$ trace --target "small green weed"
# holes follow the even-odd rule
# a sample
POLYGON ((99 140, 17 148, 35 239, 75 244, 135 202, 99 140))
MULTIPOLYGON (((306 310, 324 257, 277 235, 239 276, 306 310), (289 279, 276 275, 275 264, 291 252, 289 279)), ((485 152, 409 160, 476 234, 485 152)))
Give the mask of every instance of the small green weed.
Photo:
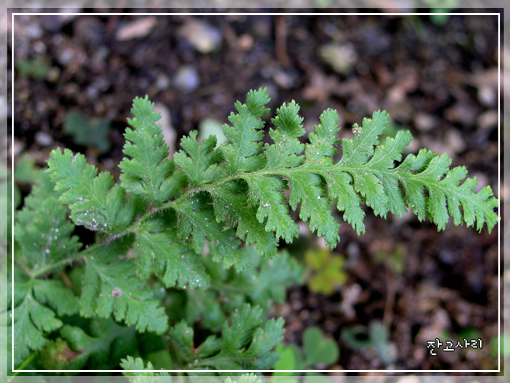
POLYGON ((309 274, 306 280, 307 285, 311 292, 327 295, 331 295, 338 286, 344 285, 347 280, 347 275, 344 270, 345 259, 340 255, 336 255, 328 249, 320 248, 322 249, 308 250, 305 254, 305 264, 309 274))

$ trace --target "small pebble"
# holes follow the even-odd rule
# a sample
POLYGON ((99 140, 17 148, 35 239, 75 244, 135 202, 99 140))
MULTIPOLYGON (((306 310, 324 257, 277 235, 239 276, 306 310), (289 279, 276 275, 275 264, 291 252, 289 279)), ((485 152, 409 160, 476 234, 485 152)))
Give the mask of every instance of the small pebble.
POLYGON ((206 54, 218 49, 221 43, 222 37, 219 31, 214 27, 201 21, 194 19, 192 19, 179 29, 178 33, 188 41, 198 52, 206 54))
POLYGON ((497 98, 496 91, 497 90, 490 86, 481 86, 478 90, 477 96, 480 103, 486 106, 490 107, 495 106, 497 98))
POLYGON ((170 80, 168 76, 165 74, 161 73, 157 75, 155 84, 157 89, 159 90, 163 90, 167 89, 170 85, 170 80))
POLYGON ((319 50, 319 54, 322 60, 338 73, 345 74, 350 71, 357 59, 357 56, 354 47, 350 44, 346 43, 342 44, 336 43, 330 43, 322 46, 319 50))
POLYGON ((39 145, 44 146, 49 146, 53 143, 53 139, 49 134, 40 131, 36 133, 35 138, 36 141, 39 145))
POLYGON ((413 376, 409 375, 411 376, 404 376, 398 379, 397 383, 421 383, 419 378, 415 376, 413 376))
POLYGON ((43 42, 39 41, 36 41, 33 46, 35 51, 38 53, 42 54, 42 53, 46 52, 46 46, 43 42))
POLYGON ((287 89, 293 88, 295 86, 298 77, 296 73, 291 71, 285 70, 280 69, 280 70, 275 71, 274 75, 273 73, 273 78, 276 84, 282 88, 287 89))
POLYGON ((197 71, 194 67, 190 66, 185 66, 180 68, 176 74, 173 79, 173 84, 178 88, 184 91, 188 92, 192 91, 198 87, 200 83, 199 77, 197 71))
POLYGON ((477 117, 476 123, 479 128, 484 130, 486 129, 490 129, 494 127, 497 127, 498 119, 498 114, 497 110, 488 110, 477 117))
POLYGON ((46 78, 51 83, 57 83, 60 77, 60 69, 57 67, 52 67, 49 71, 46 78))
POLYGON ((247 34, 243 34, 237 39, 240 48, 245 51, 249 51, 253 48, 254 42, 252 37, 251 36, 247 34))
POLYGON ((460 134, 457 130, 448 130, 445 136, 445 140, 447 145, 452 151, 457 153, 462 152, 465 148, 465 144, 460 134))
POLYGON ((414 122, 416 126, 420 131, 425 132, 432 130, 436 125, 437 127, 437 122, 434 116, 425 113, 417 112, 414 118, 414 122))
POLYGON ((116 35, 116 39, 120 41, 125 41, 144 37, 148 35, 155 26, 157 22, 155 17, 151 16, 135 20, 123 26, 117 31, 116 35))
POLYGON ((59 51, 57 54, 57 60, 61 65, 65 67, 69 65, 73 60, 75 56, 76 55, 74 51, 71 47, 68 47, 59 51))

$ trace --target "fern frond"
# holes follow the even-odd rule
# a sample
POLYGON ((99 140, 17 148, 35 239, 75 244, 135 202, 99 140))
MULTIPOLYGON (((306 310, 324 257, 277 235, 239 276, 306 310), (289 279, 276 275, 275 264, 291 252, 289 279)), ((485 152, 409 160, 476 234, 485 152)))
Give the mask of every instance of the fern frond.
POLYGON ((276 258, 270 260, 261 257, 251 248, 249 252, 251 267, 241 272, 225 271, 217 263, 205 260, 205 264, 208 274, 214 277, 212 285, 214 288, 204 292, 193 290, 187 292, 186 319, 188 323, 193 323, 200 319, 202 326, 215 331, 220 328, 228 313, 241 308, 243 304, 248 303, 254 306, 258 306, 267 311, 271 309, 275 303, 283 303, 286 291, 289 287, 302 281, 302 268, 297 261, 286 252, 280 252, 276 258))
MULTIPOLYGON (((130 356, 127 356, 127 358, 122 360, 121 365, 121 367, 125 370, 152 370, 154 369, 152 365, 152 363, 148 362, 147 364, 147 368, 145 368, 144 363, 144 362, 141 358, 137 357, 136 359, 130 356)), ((136 373, 124 372, 122 373, 126 376, 135 376, 136 373)))
POLYGON ((135 116, 127 121, 134 129, 127 128, 124 135, 127 141, 122 151, 132 159, 124 158, 119 165, 122 171, 120 178, 122 187, 132 195, 136 195, 158 206, 166 200, 175 196, 181 188, 182 177, 177 176, 178 181, 171 176, 175 168, 173 161, 165 158, 169 155, 169 149, 163 138, 161 127, 155 123, 162 117, 153 111, 154 104, 146 98, 135 97, 131 113, 135 116))
POLYGON ((33 286, 33 295, 39 303, 45 304, 53 308, 57 312, 58 316, 69 315, 76 314, 79 310, 79 300, 63 283, 57 280, 37 280, 33 286))
POLYGON ((177 234, 175 219, 169 221, 162 218, 152 220, 143 224, 139 229, 136 235, 135 250, 138 268, 138 275, 143 279, 148 279, 152 271, 164 282, 167 287, 196 288, 204 289, 209 286, 210 278, 206 272, 201 261, 202 256, 194 252, 191 246, 184 244, 177 234))
POLYGON ((181 146, 183 149, 174 155, 175 164, 180 168, 190 181, 192 187, 211 182, 220 175, 216 164, 221 161, 221 152, 213 150, 216 146, 216 137, 212 136, 204 140, 201 146, 196 139, 198 132, 193 130, 188 137, 184 137, 181 141, 181 146))
POLYGON ((67 343, 70 349, 64 357, 67 362, 66 369, 82 369, 88 362, 97 366, 101 369, 111 369, 117 367, 121 357, 138 349, 136 341, 136 330, 132 327, 126 327, 120 326, 110 319, 95 319, 91 321, 90 329, 86 333, 82 328, 69 325, 64 325, 60 330, 60 335, 67 343))
POLYGON ((58 280, 27 279, 16 267, 15 272, 15 301, 9 303, 14 306, 14 339, 15 345, 14 364, 18 365, 30 354, 30 350, 39 350, 44 346, 48 334, 62 326, 62 321, 57 316, 76 314, 79 309, 78 298, 58 280))
MULTIPOLYGON (((338 114, 330 109, 320 115, 320 123, 309 136, 309 143, 303 145, 300 140, 304 133, 298 106, 294 101, 277 109, 270 135, 274 143, 262 145, 264 123, 261 118, 268 112, 265 106, 269 101, 266 89, 248 92, 246 104, 236 103, 237 114, 232 113, 229 118, 231 125, 223 126, 229 142, 216 149, 214 136, 199 144, 194 133, 182 140, 182 150, 176 154, 174 163, 165 159, 166 154, 160 128, 155 123, 158 117, 152 110, 153 104, 147 99, 135 99, 131 124, 136 130, 127 130, 125 152, 134 159, 124 160, 122 182, 128 192, 150 201, 159 210, 173 209, 178 216, 177 229, 180 237, 192 245, 195 254, 200 254, 207 243, 213 258, 228 267, 234 265, 240 270, 248 266, 246 254, 236 237, 249 244, 255 244, 259 253, 269 257, 276 255, 277 241, 281 238, 290 243, 299 235, 299 228, 289 214, 289 208, 299 212, 299 217, 332 248, 339 242, 339 225, 329 207, 333 203, 357 233, 365 232, 363 202, 378 215, 384 217, 389 213, 402 216, 410 207, 421 221, 428 216, 442 231, 451 214, 456 225, 462 222, 481 230, 485 224, 490 232, 498 220, 494 212, 497 202, 488 186, 475 195, 476 179, 469 179, 461 184, 467 173, 463 168, 451 169, 447 155, 438 156, 431 151, 421 151, 417 156, 409 155, 402 161, 403 150, 413 138, 409 132, 399 131, 395 138, 387 138, 384 143, 378 142, 389 120, 389 113, 379 111, 364 120, 362 126, 353 125, 354 138, 341 140, 342 157, 336 164, 333 157, 337 152, 338 114), (188 182, 191 187, 183 193, 183 189, 188 182), (284 192, 290 188, 288 200, 284 192)), ((95 178, 97 171, 85 163, 82 156, 73 157, 66 151, 63 157, 59 151, 52 153, 49 170, 63 193, 60 200, 70 205, 73 219, 81 223, 85 214, 93 215, 85 224, 96 230, 111 229, 118 214, 124 223, 129 222, 133 215, 133 203, 122 202, 124 195, 109 176, 102 174, 95 178), (98 200, 83 202, 77 195, 100 196, 106 202, 102 205, 98 200)), ((147 258, 157 259, 155 246, 169 240, 168 233, 147 236, 143 248, 147 258)), ((166 284, 176 278, 168 274, 166 284)), ((178 282, 183 286, 184 278, 178 282)))
POLYGON ((136 359, 128 355, 127 358, 122 360, 121 367, 125 370, 149 370, 146 372, 136 372, 122 371, 123 375, 128 377, 129 381, 133 382, 142 383, 150 383, 154 381, 154 379, 150 377, 163 376, 169 376, 169 374, 163 370, 160 372, 151 372, 155 369, 151 362, 147 362, 147 367, 144 366, 144 362, 141 358, 137 357, 136 359))
POLYGON ((55 190, 62 192, 59 200, 71 209, 71 218, 75 224, 84 226, 91 230, 108 233, 112 233, 125 227, 131 220, 133 212, 133 206, 124 203, 125 192, 119 184, 114 185, 114 180, 111 174, 103 172, 98 175, 98 170, 94 166, 87 164, 84 156, 80 154, 74 154, 66 148, 62 154, 61 149, 55 149, 50 154, 49 167, 48 172, 51 178, 56 184, 55 190))
POLYGON ((262 148, 261 140, 264 134, 263 130, 264 122, 260 119, 270 111, 264 106, 271 100, 267 93, 267 88, 262 88, 257 91, 250 91, 247 95, 246 100, 246 104, 242 104, 238 101, 235 105, 238 114, 231 113, 228 118, 232 126, 225 124, 223 127, 225 135, 230 142, 220 147, 221 153, 225 159, 228 175, 237 174, 243 172, 249 172, 258 169, 263 163, 263 159, 258 156, 262 148))
POLYGON ((176 350, 175 354, 181 364, 190 368, 220 370, 234 370, 245 369, 252 370, 269 368, 280 356, 271 350, 281 341, 283 333, 283 319, 264 321, 261 308, 253 307, 247 304, 239 310, 235 310, 231 318, 230 324, 225 320, 222 330, 222 337, 210 336, 199 346, 195 348, 193 340, 194 331, 183 321, 170 329, 170 337, 176 350))
POLYGON ((238 292, 246 294, 251 304, 259 306, 266 310, 271 309, 275 303, 283 303, 286 295, 286 291, 290 286, 298 284, 302 282, 303 267, 287 252, 282 250, 275 259, 269 260, 256 256, 257 259, 253 261, 254 267, 251 269, 237 275, 231 283, 238 292))
POLYGON ((207 240, 213 259, 217 262, 222 261, 225 268, 230 268, 233 264, 239 270, 246 268, 249 263, 248 259, 245 255, 245 248, 238 248, 241 243, 236 237, 234 231, 230 228, 222 226, 216 221, 210 197, 204 193, 200 193, 186 200, 174 205, 174 209, 178 214, 178 230, 179 236, 187 241, 191 241, 193 248, 196 253, 201 253, 207 240))
POLYGON ((236 236, 242 240, 249 244, 255 244, 260 254, 264 255, 271 258, 276 255, 278 242, 272 231, 266 231, 257 218, 257 206, 250 204, 247 197, 248 191, 246 183, 241 181, 236 180, 207 189, 212 197, 215 217, 218 223, 228 221, 231 227, 236 228, 236 236))
POLYGON ((86 265, 82 285, 82 293, 80 301, 80 314, 85 317, 91 317, 96 315, 102 318, 106 318, 113 314, 117 321, 124 320, 127 325, 135 325, 138 331, 143 332, 147 330, 162 334, 167 328, 167 318, 163 307, 159 307, 159 301, 153 299, 153 294, 145 282, 136 276, 136 265, 133 259, 118 260, 119 254, 125 254, 130 243, 126 241, 117 240, 109 244, 99 247, 95 255, 83 257, 86 265))
POLYGON ((14 309, 14 337, 15 343, 14 364, 18 365, 30 354, 30 350, 38 350, 42 348, 46 340, 44 335, 62 326, 62 322, 55 317, 55 313, 51 310, 38 302, 30 292, 25 298, 21 304, 14 309))
POLYGON ((439 230, 444 230, 450 214, 455 225, 462 224, 462 220, 468 226, 474 226, 476 219, 476 229, 480 232, 486 224, 489 234, 498 221, 498 217, 493 210, 498 207, 498 201, 493 195, 491 187, 487 185, 477 193, 472 192, 477 186, 476 177, 466 179, 467 173, 466 167, 462 166, 450 169, 451 160, 445 153, 441 156, 422 150, 417 157, 409 156, 397 169, 400 174, 399 180, 402 184, 408 198, 409 203, 421 221, 426 215, 436 224, 439 230), (419 168, 424 158, 432 158, 423 171, 413 174, 412 168, 419 168), (428 193, 428 198, 422 196, 424 187, 428 193))
POLYGON ((17 244, 16 253, 16 261, 23 266, 23 272, 19 267, 15 267, 14 302, 11 302, 11 296, 7 296, 7 303, 14 312, 15 353, 14 358, 15 365, 21 363, 29 354, 31 350, 38 350, 42 348, 49 333, 62 326, 62 321, 57 316, 76 314, 79 309, 77 297, 58 280, 52 280, 29 278, 26 274, 33 275, 46 274, 46 270, 54 272, 64 267, 62 263, 73 259, 81 245, 78 241, 78 237, 70 235, 74 229, 74 225, 66 220, 67 210, 57 199, 58 195, 54 190, 55 185, 46 174, 42 173, 39 181, 33 188, 32 192, 25 200, 25 204, 22 210, 17 213, 15 231, 17 244))
POLYGON ((57 200, 58 194, 53 191, 55 185, 46 174, 41 172, 41 177, 33 191, 25 200, 25 204, 22 210, 17 213, 15 231, 20 250, 17 254, 18 259, 35 272, 62 259, 68 258, 77 252, 81 245, 78 241, 78 237, 70 235, 74 229, 74 225, 66 220, 68 210, 57 200))
MULTIPOLYGON (((298 138, 306 132, 302 127, 302 118, 298 116, 299 106, 293 102, 287 105, 285 104, 277 110, 277 117, 271 120, 277 129, 269 133, 274 142, 274 145, 266 145, 265 155, 267 159, 266 169, 283 168, 290 168, 309 165, 314 159, 318 160, 320 153, 318 148, 316 153, 310 152, 310 145, 307 146, 309 155, 306 159, 300 156, 304 149, 304 145, 300 144, 298 138), (280 157, 280 152, 285 153, 286 160, 280 157)), ((312 231, 316 231, 319 236, 325 237, 327 245, 337 243, 339 225, 335 221, 329 208, 329 202, 324 198, 325 194, 321 184, 322 180, 315 174, 289 174, 285 176, 292 186, 289 198, 289 204, 293 210, 297 210, 297 206, 301 203, 300 217, 305 223, 309 220, 312 231)), ((270 204, 266 204, 268 210, 272 212, 276 210, 270 204)), ((327 118, 322 118, 332 126, 335 121, 330 122, 327 118)), ((250 183, 257 183, 256 179, 250 183)), ((263 177, 267 179, 276 177, 263 177)), ((338 117, 336 117, 336 123, 338 122, 338 117)))
MULTIPOLYGON (((386 111, 375 112, 371 118, 364 118, 362 126, 353 125, 354 139, 342 139, 342 157, 336 164, 333 157, 337 152, 338 114, 329 108, 320 117, 320 123, 309 136, 309 144, 303 145, 299 139, 304 133, 298 105, 294 101, 279 108, 276 117, 271 120, 275 127, 269 134, 274 143, 261 146, 264 106, 268 99, 264 89, 247 94, 247 104, 236 103, 237 114, 229 117, 233 126, 224 125, 225 133, 231 142, 219 148, 225 161, 221 164, 209 144, 206 150, 194 143, 194 156, 186 157, 186 168, 207 170, 207 177, 196 182, 188 175, 196 187, 193 192, 205 191, 211 196, 216 222, 224 222, 235 228, 237 237, 256 246, 260 254, 271 256, 276 253, 276 240, 282 238, 290 243, 300 233, 289 213, 289 207, 299 212, 300 218, 330 246, 335 247, 339 240, 339 224, 333 216, 329 206, 333 203, 358 234, 365 233, 363 202, 373 210, 375 214, 384 217, 389 213, 401 216, 411 208, 421 221, 428 216, 440 230, 444 229, 450 214, 456 225, 464 223, 471 227, 474 223, 479 231, 486 225, 489 233, 497 222, 496 208, 497 202, 488 186, 476 194, 471 191, 476 187, 476 179, 468 179, 461 184, 467 173, 464 167, 450 169, 451 161, 446 154, 441 156, 429 151, 421 151, 418 156, 408 155, 402 162, 403 150, 412 140, 411 133, 404 131, 398 132, 395 138, 388 138, 382 143, 378 142, 390 118, 386 111), (290 188, 288 200, 283 192, 290 188), (200 150, 207 154, 201 161, 200 150), (215 158, 214 163, 206 158, 215 158)), ((198 234, 202 245, 204 236, 200 228, 187 225, 186 236, 198 234)))
MULTIPOLYGON (((498 202, 488 185, 476 194, 477 178, 467 178, 466 167, 452 168, 448 155, 422 150, 416 155, 402 156, 412 139, 410 132, 399 131, 394 138, 380 139, 390 118, 386 111, 379 111, 353 126, 354 138, 337 139, 339 118, 336 110, 326 110, 306 143, 303 139, 305 132, 297 103, 293 101, 278 108, 269 131, 270 142, 263 144, 264 120, 269 100, 266 89, 248 92, 245 105, 238 101, 224 129, 228 141, 217 148, 215 136, 198 143, 196 131, 181 140, 182 149, 170 161, 154 105, 147 97, 134 99, 124 152, 128 157, 121 162, 120 184, 115 184, 113 176, 87 164, 83 155, 57 149, 51 152, 48 169, 16 218, 15 283, 13 298, 7 297, 7 306, 15 319, 15 364, 19 365, 33 350, 51 354, 50 362, 70 368, 80 368, 91 359, 96 364, 103 357, 118 366, 117 346, 125 341, 132 345, 136 342, 135 331, 162 334, 168 329, 168 318, 156 295, 163 299, 166 291, 160 287, 178 287, 186 291, 170 292, 164 299, 165 305, 182 308, 174 320, 201 321, 201 327, 217 332, 222 326, 222 336, 211 336, 195 348, 193 328, 184 321, 170 328, 169 335, 172 364, 185 368, 234 370, 271 368, 279 356, 272 349, 283 337, 283 320, 264 321, 264 313, 274 301, 283 302, 286 287, 301 280, 302 269, 286 253, 275 259, 279 240, 291 243, 299 234, 296 215, 332 248, 338 244, 340 224, 330 208, 335 207, 359 235, 365 232, 363 203, 384 218, 389 213, 401 216, 411 209, 421 221, 428 217, 442 231, 451 216, 455 225, 462 224, 491 231, 498 222, 496 211, 498 202), (73 284, 80 276, 82 284, 80 298, 58 280, 39 278, 76 260, 78 254, 84 265, 72 270, 73 284), (79 253, 80 243, 72 234, 75 223, 97 232, 98 242, 79 253), (63 316, 78 313, 85 318, 105 318, 80 321, 80 327, 63 325, 63 316), (126 323, 130 328, 119 326, 110 317, 126 323), (335 158, 341 144, 341 158, 335 158), (72 223, 67 221, 68 206, 72 223)), ((129 358, 123 361, 123 366, 145 370, 144 360, 129 358)), ((152 334, 149 339, 164 343, 164 337, 152 334)), ((132 355, 132 349, 122 348, 123 356, 132 355)))

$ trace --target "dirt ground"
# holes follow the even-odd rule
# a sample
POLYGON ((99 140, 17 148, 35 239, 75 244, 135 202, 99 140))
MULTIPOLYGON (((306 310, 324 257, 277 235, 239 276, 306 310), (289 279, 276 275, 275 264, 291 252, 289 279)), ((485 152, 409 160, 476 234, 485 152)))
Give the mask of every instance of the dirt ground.
MULTIPOLYGON (((307 132, 314 127, 322 110, 333 107, 340 113, 343 137, 351 137, 350 126, 380 108, 389 111, 395 129, 410 129, 415 139, 408 152, 416 153, 422 146, 440 153, 448 152, 455 166, 466 165, 470 176, 477 176, 480 187, 490 185, 498 197, 497 56, 497 21, 489 16, 451 16, 442 26, 427 16, 303 15, 241 15, 91 16, 16 16, 14 20, 15 38, 8 48, 16 63, 41 58, 48 69, 43 76, 18 68, 11 88, 14 92, 14 151, 17 159, 30 154, 43 167, 51 149, 60 146, 85 153, 90 162, 114 173, 122 157, 123 135, 133 98, 147 94, 167 115, 166 134, 177 150, 179 139, 209 117, 225 122, 236 100, 243 100, 248 90, 267 85, 271 98, 271 111, 294 98, 301 106, 307 132), (63 129, 65 113, 75 109, 89 118, 108 118, 112 123, 107 139, 112 145, 106 151, 80 145, 63 129)), ((357 370, 374 369, 415 369, 472 370, 497 368, 497 360, 491 355, 490 344, 498 332, 498 231, 477 233, 473 228, 456 227, 450 222, 443 233, 428 221, 420 222, 413 216, 379 218, 367 209, 366 234, 358 237, 348 224, 341 225, 341 242, 335 252, 345 255, 348 281, 329 297, 309 292, 306 286, 290 289, 287 302, 273 310, 271 315, 283 315, 286 321, 285 342, 299 342, 306 326, 318 326, 339 343, 340 359, 331 369, 357 370), (341 331, 355 325, 367 326, 374 320, 381 320, 390 328, 390 339, 397 348, 397 361, 386 366, 373 349, 353 350, 344 342, 341 331), (430 354, 425 341, 435 339, 454 339, 473 336, 483 340, 483 348, 430 354), (376 253, 389 254, 403 252, 403 271, 399 274, 375 259, 376 253)))

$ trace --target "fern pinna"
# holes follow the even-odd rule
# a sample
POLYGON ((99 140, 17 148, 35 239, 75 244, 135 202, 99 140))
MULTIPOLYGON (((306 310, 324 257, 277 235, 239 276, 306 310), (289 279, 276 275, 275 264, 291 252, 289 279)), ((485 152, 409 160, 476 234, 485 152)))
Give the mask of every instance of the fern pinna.
POLYGON ((113 367, 131 351, 117 351, 116 333, 136 343, 136 330, 169 335, 163 347, 170 352, 172 368, 199 369, 270 369, 279 356, 271 350, 283 337, 283 320, 264 320, 263 312, 268 310, 272 301, 284 301, 285 286, 301 281, 301 268, 294 259, 283 253, 274 259, 280 238, 290 244, 299 234, 298 226, 289 213, 291 208, 331 247, 338 245, 340 224, 329 207, 334 206, 359 235, 365 232, 363 202, 381 217, 391 213, 401 216, 411 208, 420 221, 428 217, 442 231, 451 215, 454 223, 492 230, 499 219, 494 210, 498 203, 488 185, 475 194, 476 178, 464 180, 468 171, 463 167, 450 168, 450 158, 424 149, 403 159, 403 151, 413 138, 408 131, 399 131, 394 138, 379 139, 388 123, 388 113, 380 110, 353 128, 354 138, 341 140, 342 154, 337 162, 339 119, 336 110, 326 110, 305 145, 299 140, 305 133, 297 104, 293 101, 278 108, 269 133, 272 143, 262 144, 269 97, 265 89, 248 92, 245 104, 238 102, 223 129, 228 142, 217 147, 214 135, 198 143, 196 131, 182 139, 180 151, 171 159, 149 97, 134 99, 124 152, 128 156, 120 164, 120 181, 88 164, 83 155, 57 149, 51 153, 47 172, 17 216, 16 232, 15 293, 11 305, 15 320, 15 365, 19 366, 31 352, 40 350, 57 355, 66 348, 75 353, 52 363, 67 369, 83 365, 100 350, 111 349, 113 367), (175 288, 186 293, 185 308, 176 312, 164 307, 166 297, 154 293, 155 279, 166 288, 175 288), (57 278, 47 279, 48 274, 57 272, 72 264, 80 271, 82 285, 71 290, 57 278), (84 249, 72 234, 75 224, 96 232, 96 243, 84 249), (192 324, 197 321, 213 333, 202 344, 194 345, 192 324), (88 322, 85 330, 69 315, 78 315, 88 322), (110 336, 100 337, 106 327, 110 336))

